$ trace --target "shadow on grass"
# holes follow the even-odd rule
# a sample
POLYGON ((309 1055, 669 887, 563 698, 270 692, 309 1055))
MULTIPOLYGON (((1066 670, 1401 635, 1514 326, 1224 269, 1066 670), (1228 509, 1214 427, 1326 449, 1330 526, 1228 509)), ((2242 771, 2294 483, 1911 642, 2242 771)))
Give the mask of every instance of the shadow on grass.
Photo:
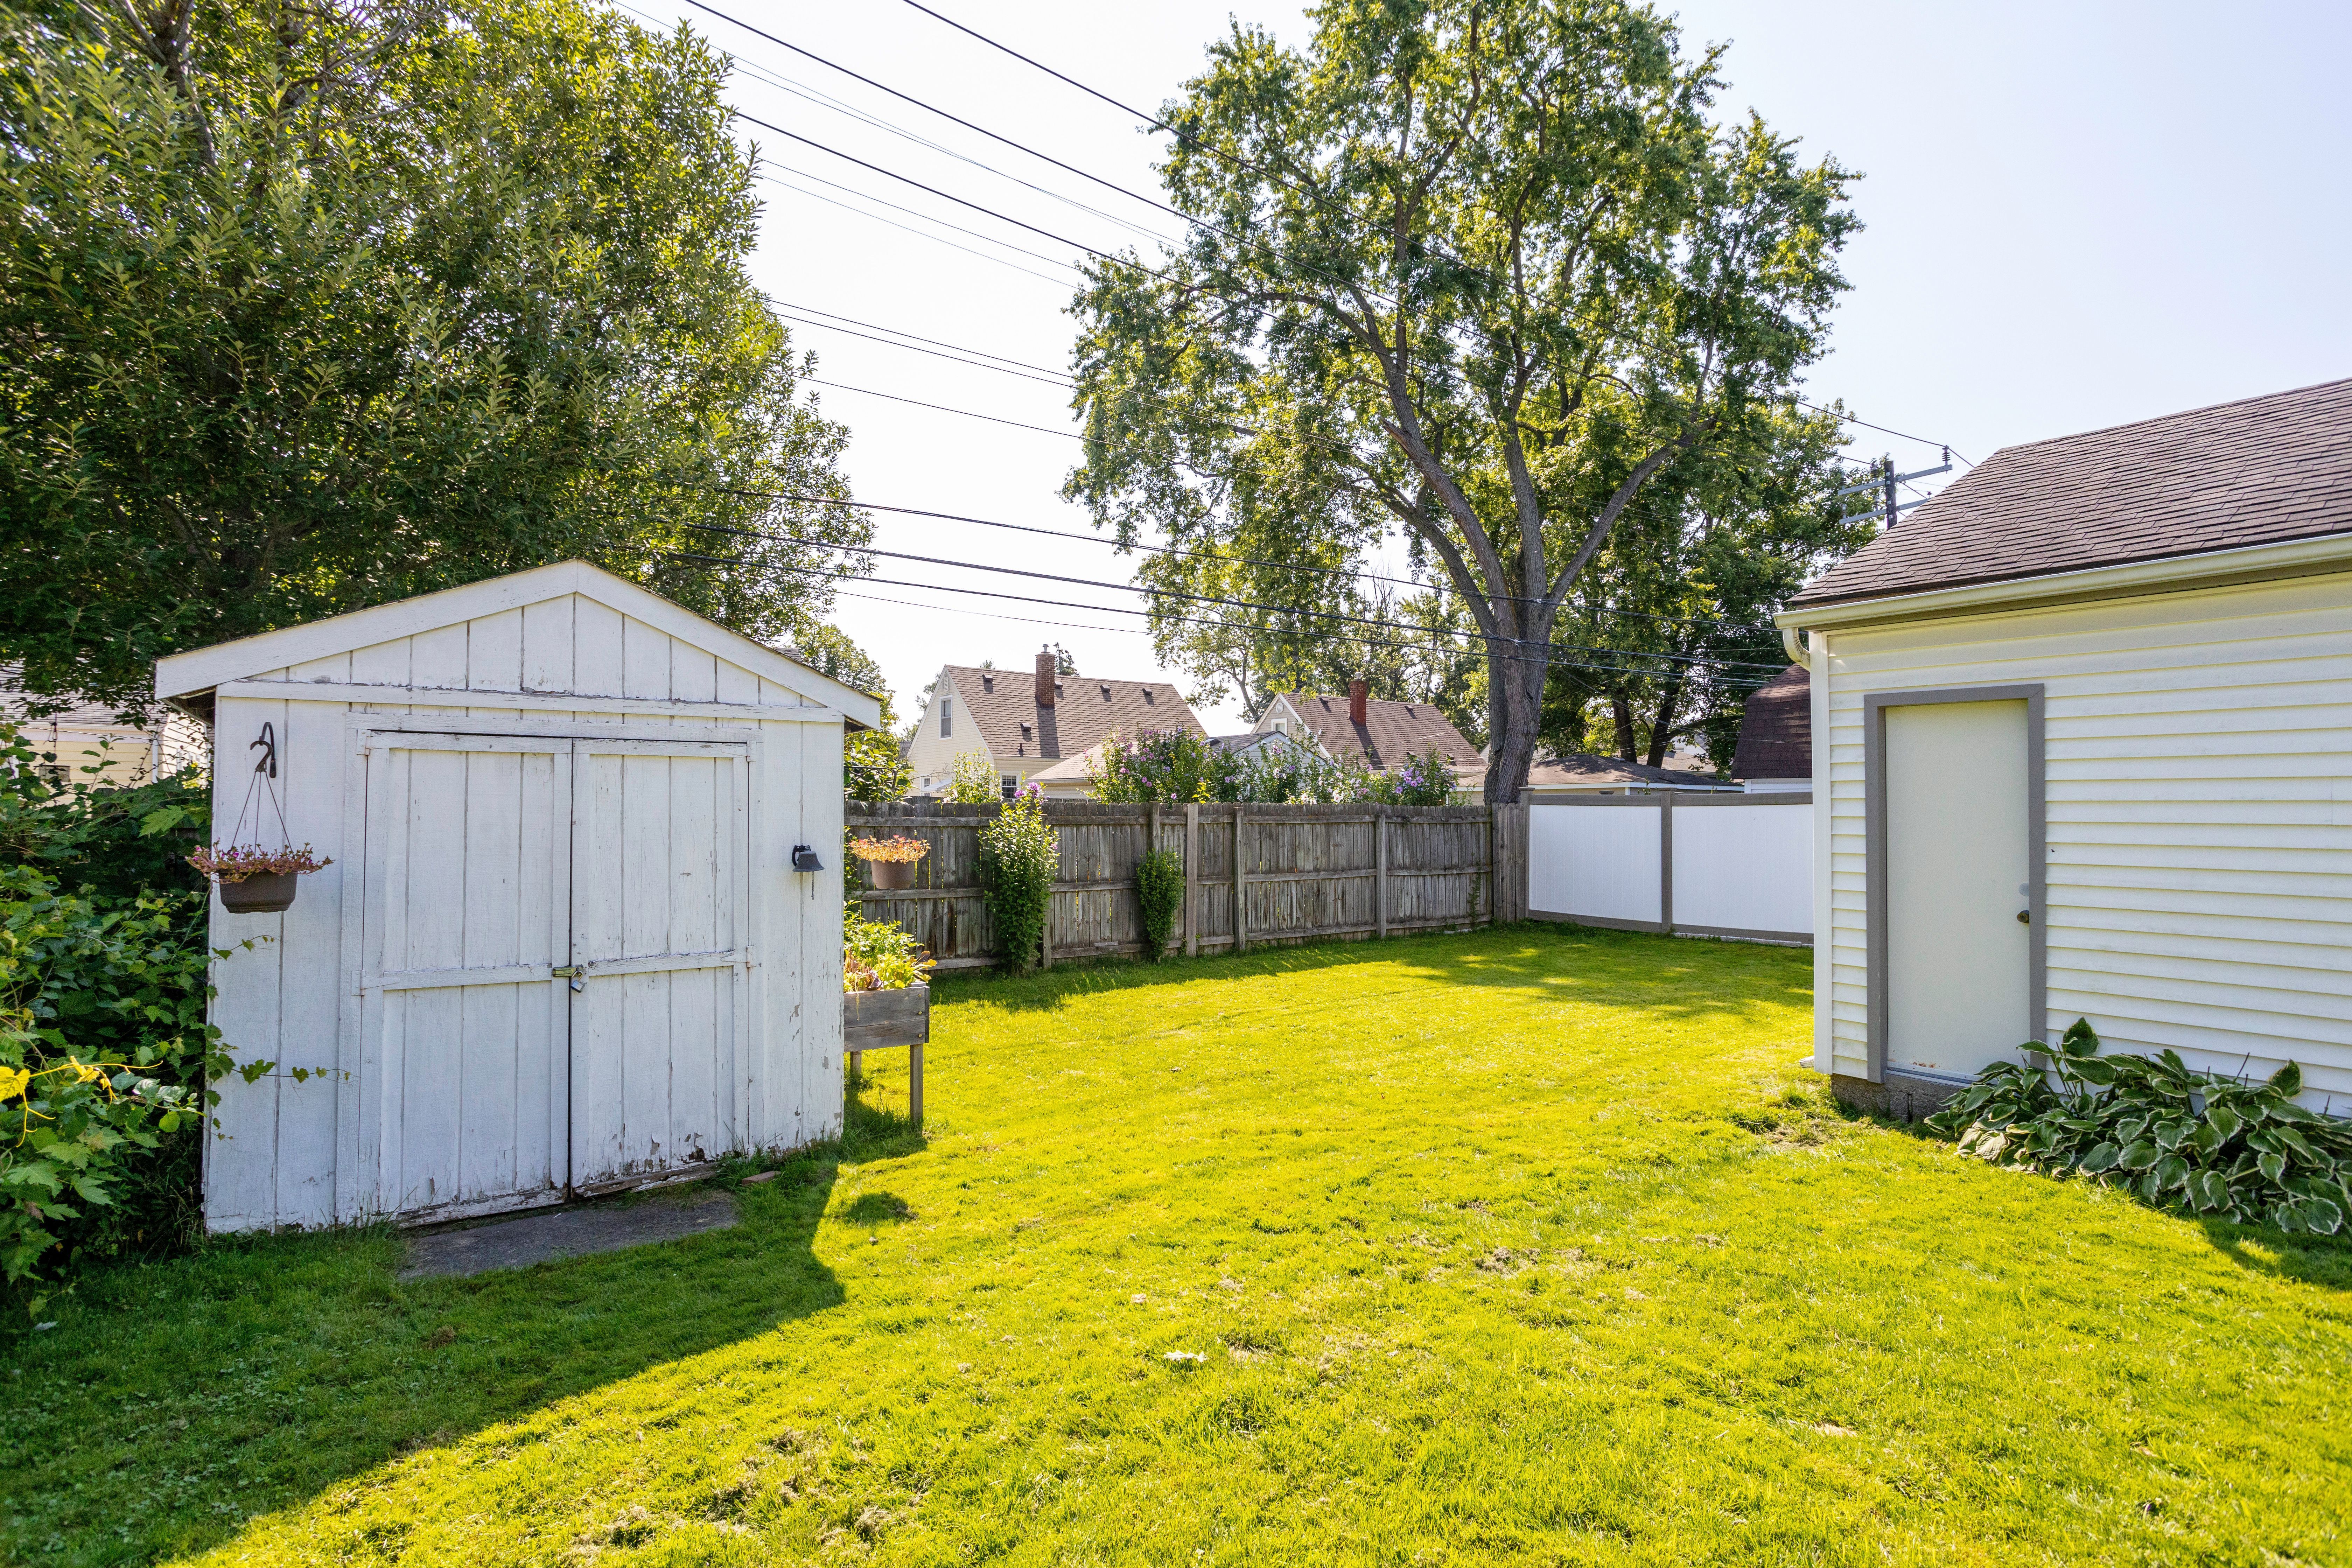
POLYGON ((2230 1260, 2250 1270, 2341 1290, 2352 1290, 2352 1236, 2326 1237, 2286 1233, 2266 1226, 2240 1226, 2207 1218, 2200 1221, 2210 1243, 2230 1260))
POLYGON ((1810 949, 1667 936, 1547 921, 1531 922, 1368 941, 1327 941, 1194 958, 1173 955, 1158 962, 1108 961, 1062 966, 1018 977, 966 971, 933 980, 933 999, 941 1005, 977 1000, 1015 1011, 1050 1011, 1081 996, 1195 981, 1297 975, 1351 964, 1403 964, 1414 974, 1465 986, 1559 996, 1563 978, 1580 984, 1580 1001, 1633 1005, 1672 1016, 1698 1016, 1775 1005, 1809 1008, 1812 991, 1810 949))
MULTIPOLYGON (((844 1290, 813 1247, 840 1164, 911 1153, 924 1145, 904 1119, 852 1106, 844 1139, 782 1158, 772 1182, 743 1186, 752 1163, 735 1164, 715 1184, 737 1189, 738 1225, 681 1240, 463 1279, 395 1279, 404 1242, 393 1228, 215 1240, 176 1262, 100 1270, 48 1311, 55 1327, 0 1339, 0 1383, 11 1416, 0 1436, 0 1561, 68 1564, 136 1563, 205 1549, 233 1536, 247 1518, 304 1500, 409 1451, 436 1446, 668 1363, 727 1345, 840 1304, 844 1290)), ((625 1201, 657 1202, 700 1194, 700 1186, 625 1201)))

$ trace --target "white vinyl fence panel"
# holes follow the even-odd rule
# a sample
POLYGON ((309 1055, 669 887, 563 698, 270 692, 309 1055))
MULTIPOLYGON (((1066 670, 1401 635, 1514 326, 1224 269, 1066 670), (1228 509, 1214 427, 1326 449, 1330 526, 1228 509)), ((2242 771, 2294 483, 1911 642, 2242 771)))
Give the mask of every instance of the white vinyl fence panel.
POLYGON ((1587 921, 1656 928, 1664 919, 1660 856, 1663 814, 1645 797, 1602 797, 1589 805, 1535 804, 1529 811, 1529 906, 1532 910, 1569 916, 1587 921))
POLYGON ((1806 942, 1812 932, 1811 795, 1806 791, 1763 797, 1724 794, 1602 796, 1536 804, 1528 815, 1528 899, 1534 917, 1643 931, 1806 942))
POLYGON ((1676 809, 1674 819, 1673 921, 1676 929, 1724 933, 1772 933, 1794 939, 1811 936, 1812 919, 1811 813, 1809 795, 1798 805, 1711 805, 1702 809, 1676 809))

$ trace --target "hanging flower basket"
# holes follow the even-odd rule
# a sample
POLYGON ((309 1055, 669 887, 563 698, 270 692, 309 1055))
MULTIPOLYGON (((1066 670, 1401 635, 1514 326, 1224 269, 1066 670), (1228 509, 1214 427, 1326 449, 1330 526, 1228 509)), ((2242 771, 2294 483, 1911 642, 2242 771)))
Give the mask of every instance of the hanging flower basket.
POLYGON ((850 851, 866 864, 870 886, 878 890, 899 890, 913 888, 917 863, 929 851, 926 841, 904 835, 886 840, 861 838, 851 841, 850 851))
POLYGON ((188 864, 216 882, 223 907, 236 913, 279 912, 293 905, 299 889, 298 878, 332 864, 331 859, 316 856, 308 844, 299 849, 284 848, 270 849, 256 845, 201 848, 186 858, 188 864))

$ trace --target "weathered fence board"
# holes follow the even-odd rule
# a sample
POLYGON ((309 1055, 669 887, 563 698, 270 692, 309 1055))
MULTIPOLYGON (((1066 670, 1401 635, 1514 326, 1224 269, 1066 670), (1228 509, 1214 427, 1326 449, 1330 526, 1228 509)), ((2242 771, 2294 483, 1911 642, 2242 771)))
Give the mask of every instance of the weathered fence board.
MULTIPOLYGON (((1142 954, 1142 933, 1132 878, 1148 847, 1174 851, 1186 864, 1185 904, 1174 940, 1187 953, 1448 929, 1526 918, 1525 807, 1391 807, 1210 804, 1157 806, 1048 801, 1044 809, 1056 834, 1060 862, 1048 917, 1045 962, 1142 954)), ((930 845, 911 889, 862 892, 866 917, 900 922, 930 950, 942 971, 994 963, 995 939, 978 882, 978 834, 1000 807, 908 802, 877 806, 851 802, 845 820, 852 830, 913 836, 930 845)))

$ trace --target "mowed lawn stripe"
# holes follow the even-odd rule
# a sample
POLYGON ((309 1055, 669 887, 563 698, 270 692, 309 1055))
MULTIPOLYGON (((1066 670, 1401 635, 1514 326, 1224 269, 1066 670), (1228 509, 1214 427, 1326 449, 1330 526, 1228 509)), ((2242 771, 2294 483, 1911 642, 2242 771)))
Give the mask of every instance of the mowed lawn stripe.
POLYGON ((2192 1222, 2095 1190, 1982 1166, 1911 1131, 1841 1115, 1809 1071, 1811 955, 1789 950, 1533 926, 1454 936, 951 983, 937 989, 923 1135, 899 1125, 904 1063, 877 1052, 847 1142, 786 1160, 777 1181, 740 1188, 740 1226, 674 1244, 468 1280, 394 1281, 398 1240, 384 1233, 222 1242, 194 1259, 97 1276, 48 1331, 10 1344, 6 1545, 18 1561, 115 1563, 210 1553, 222 1562, 683 1563, 2342 1563, 2352 1474, 2352 1249, 2192 1222))

